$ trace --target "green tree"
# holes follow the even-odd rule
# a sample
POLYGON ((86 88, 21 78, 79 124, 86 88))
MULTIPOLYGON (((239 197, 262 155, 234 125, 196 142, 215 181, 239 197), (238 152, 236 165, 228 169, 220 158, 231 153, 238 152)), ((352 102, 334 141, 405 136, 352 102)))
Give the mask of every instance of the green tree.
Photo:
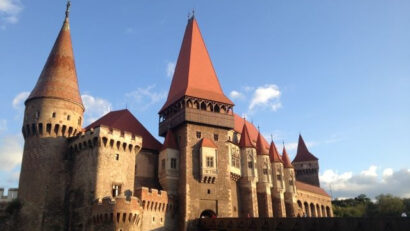
POLYGON ((382 194, 376 197, 377 203, 376 201, 377 212, 376 216, 400 216, 404 212, 405 206, 402 199, 397 197, 395 197, 390 194, 382 194))

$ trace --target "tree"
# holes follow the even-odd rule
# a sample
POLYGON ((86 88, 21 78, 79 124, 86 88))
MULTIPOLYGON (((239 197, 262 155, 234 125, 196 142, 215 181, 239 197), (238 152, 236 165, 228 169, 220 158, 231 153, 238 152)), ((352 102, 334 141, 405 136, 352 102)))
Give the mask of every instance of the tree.
POLYGON ((377 216, 401 216, 401 215, 404 211, 405 207, 402 199, 401 198, 395 197, 390 194, 382 194, 376 197, 377 203, 376 201, 377 211, 377 216))

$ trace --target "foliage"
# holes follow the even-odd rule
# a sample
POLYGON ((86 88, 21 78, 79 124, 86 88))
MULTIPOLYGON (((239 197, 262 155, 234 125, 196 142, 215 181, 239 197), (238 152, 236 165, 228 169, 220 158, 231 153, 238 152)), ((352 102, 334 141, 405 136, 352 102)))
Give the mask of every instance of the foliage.
POLYGON ((372 202, 370 198, 363 194, 353 198, 341 200, 336 200, 332 201, 333 208, 335 216, 340 217, 396 217, 400 216, 404 212, 410 215, 410 198, 406 198, 402 199, 398 197, 393 196, 389 194, 382 194, 376 197, 376 201, 372 202))

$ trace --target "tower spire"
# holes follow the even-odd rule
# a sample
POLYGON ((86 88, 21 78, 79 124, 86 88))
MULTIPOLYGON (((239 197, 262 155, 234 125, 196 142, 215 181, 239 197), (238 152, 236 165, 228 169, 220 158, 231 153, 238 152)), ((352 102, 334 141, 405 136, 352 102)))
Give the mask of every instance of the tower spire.
POLYGON ((70 9, 71 5, 71 1, 69 0, 68 0, 66 6, 66 12, 65 10, 66 19, 69 18, 70 9))

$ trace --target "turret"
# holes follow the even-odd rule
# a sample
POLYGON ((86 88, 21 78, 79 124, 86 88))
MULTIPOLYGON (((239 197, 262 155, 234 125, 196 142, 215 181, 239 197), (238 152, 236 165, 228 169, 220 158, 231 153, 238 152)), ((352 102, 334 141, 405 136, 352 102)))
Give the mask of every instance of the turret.
POLYGON ((320 187, 319 174, 319 165, 318 158, 311 154, 308 149, 301 135, 299 135, 297 153, 292 163, 295 169, 296 175, 297 180, 319 187, 320 187))
POLYGON ((259 215, 257 193, 256 184, 258 180, 257 159, 257 155, 256 150, 254 146, 251 141, 247 126, 245 121, 241 134, 239 144, 241 156, 241 170, 242 176, 239 181, 239 185, 241 194, 241 197, 243 201, 243 205, 240 213, 242 217, 258 217, 259 215))
POLYGON ((273 141, 271 141, 269 151, 269 155, 271 163, 272 171, 272 186, 271 190, 272 196, 272 200, 274 215, 276 217, 286 217, 286 213, 284 199, 285 184, 284 177, 284 168, 282 159, 280 157, 276 147, 273 141))
POLYGON ((70 32, 69 17, 69 3, 68 1, 65 20, 44 67, 34 88, 25 103, 25 111, 22 131, 25 141, 19 187, 19 198, 24 204, 22 212, 24 223, 28 225, 30 230, 46 230, 51 227, 63 230, 64 199, 68 177, 68 172, 65 166, 66 161, 67 139, 77 134, 82 128, 84 108, 80 95, 78 84, 70 32))
POLYGON ((258 134, 256 144, 257 161, 258 171, 258 176, 257 189, 258 199, 259 217, 272 217, 273 215, 272 205, 271 190, 272 184, 271 171, 271 167, 268 150, 267 150, 262 141, 262 136, 259 131, 258 134))
POLYGON ((294 169, 291 163, 285 147, 285 145, 283 145, 283 149, 282 158, 284 164, 285 190, 285 203, 286 213, 287 217, 295 217, 296 199, 295 173, 294 169))
POLYGON ((180 163, 179 154, 179 149, 173 132, 169 129, 165 138, 164 143, 161 149, 158 161, 158 173, 159 181, 163 189, 169 193, 167 194, 175 195, 177 194, 179 174, 179 161, 180 163))

